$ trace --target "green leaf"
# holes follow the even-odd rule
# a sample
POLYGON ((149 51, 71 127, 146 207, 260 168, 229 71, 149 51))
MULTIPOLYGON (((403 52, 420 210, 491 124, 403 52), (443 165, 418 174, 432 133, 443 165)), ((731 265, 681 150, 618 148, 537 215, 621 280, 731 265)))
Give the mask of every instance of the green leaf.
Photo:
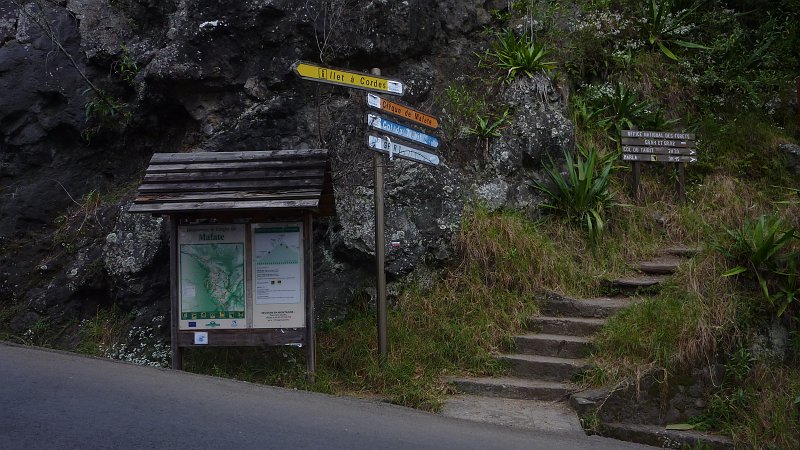
POLYGON ((679 40, 675 39, 671 39, 670 42, 683 47, 688 48, 707 50, 711 50, 711 47, 708 47, 700 44, 679 40))
POLYGON ((723 277, 728 277, 736 275, 743 273, 747 271, 747 268, 741 266, 737 266, 727 271, 722 274, 723 277))
POLYGON ((673 53, 660 41, 657 42, 657 43, 662 52, 668 57, 676 61, 678 61, 678 57, 673 53))

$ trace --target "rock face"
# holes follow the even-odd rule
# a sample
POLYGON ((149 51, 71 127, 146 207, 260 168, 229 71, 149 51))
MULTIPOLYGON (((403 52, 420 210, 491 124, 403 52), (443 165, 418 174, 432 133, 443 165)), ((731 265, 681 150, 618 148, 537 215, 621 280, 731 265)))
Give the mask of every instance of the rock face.
POLYGON ((556 160, 574 145, 574 126, 566 116, 566 102, 555 88, 552 81, 546 75, 541 74, 531 78, 521 78, 514 81, 503 94, 503 99, 513 113, 510 124, 503 133, 490 147, 490 154, 495 171, 502 179, 506 180, 505 184, 493 182, 481 187, 481 191, 491 195, 487 200, 491 204, 522 209, 530 209, 540 202, 533 186, 535 181, 542 181, 542 174, 543 165, 556 160), (498 203, 502 197, 501 188, 506 190, 505 203, 498 203))
POLYGON ((142 272, 150 267, 158 254, 164 248, 167 241, 165 222, 162 218, 154 218, 147 215, 127 213, 132 203, 126 203, 118 208, 119 212, 112 232, 106 236, 101 256, 104 269, 114 285, 122 296, 140 296, 147 288, 141 276, 142 272))
MULTIPOLYGON (((113 301, 130 306, 166 304, 167 254, 161 220, 127 214, 127 205, 153 152, 230 151, 325 147, 331 149, 339 217, 317 223, 316 274, 318 303, 326 315, 339 316, 373 284, 374 231, 371 154, 364 146, 364 97, 361 93, 299 80, 288 70, 295 61, 306 60, 357 70, 381 67, 385 75, 403 80, 408 91, 402 100, 437 115, 437 100, 454 73, 475 70, 473 50, 490 18, 481 0, 408 1, 278 0, 224 3, 201 0, 72 0, 46 3, 43 11, 32 2, 22 10, 14 3, 0 5, 0 143, 0 301, 22 306, 15 322, 19 330, 44 317, 73 315, 113 301), (81 226, 80 215, 97 217, 96 226, 81 226), (88 204, 99 196, 106 200, 99 210, 88 204)), ((396 280, 424 264, 439 265, 452 256, 451 240, 460 225, 464 203, 475 197, 494 207, 535 208, 537 198, 529 186, 545 155, 557 155, 570 144, 571 126, 562 113, 563 103, 548 79, 522 80, 508 87, 500 100, 509 104, 515 115, 507 134, 491 146, 491 171, 481 173, 449 162, 434 169, 401 160, 387 162, 385 187, 387 268, 390 280, 396 280)))
POLYGON ((796 174, 800 175, 800 146, 795 144, 787 143, 779 145, 779 149, 785 154, 788 161, 789 165, 796 174))
POLYGON ((707 393, 713 386, 717 386, 724 377, 724 369, 721 365, 703 369, 695 369, 690 373, 674 375, 665 380, 663 373, 654 373, 644 374, 641 378, 613 388, 583 391, 572 396, 571 403, 581 417, 585 418, 595 413, 603 423, 648 424, 664 425, 687 422, 689 418, 696 417, 705 410, 707 393))

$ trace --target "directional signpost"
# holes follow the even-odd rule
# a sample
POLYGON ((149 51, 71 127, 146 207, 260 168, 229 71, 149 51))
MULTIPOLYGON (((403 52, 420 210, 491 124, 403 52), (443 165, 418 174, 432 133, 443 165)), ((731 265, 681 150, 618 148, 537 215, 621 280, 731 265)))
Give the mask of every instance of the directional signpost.
POLYGON ((437 118, 400 104, 382 98, 369 92, 366 97, 367 105, 381 111, 401 118, 406 119, 427 127, 435 129, 439 127, 439 122, 437 118))
POLYGON ((639 162, 658 162, 679 163, 678 169, 679 175, 679 197, 681 202, 685 203, 685 163, 694 163, 698 161, 695 148, 695 135, 690 133, 681 133, 631 130, 622 130, 622 161, 633 161, 633 183, 634 195, 638 197, 638 190, 641 170, 639 162))
POLYGON ((692 156, 678 156, 658 154, 635 154, 623 153, 622 158, 625 161, 654 162, 663 162, 686 163, 692 163, 697 162, 697 158, 692 156))
POLYGON ((672 155, 696 156, 696 150, 692 148, 664 147, 650 147, 628 146, 623 145, 622 150, 623 154, 649 154, 672 155))
POLYGON ((662 139, 649 139, 627 138, 622 138, 622 145, 642 146, 663 147, 683 147, 685 148, 694 146, 694 142, 695 141, 662 139))
POLYGON ((359 72, 345 70, 325 67, 303 62, 293 64, 292 68, 296 75, 306 80, 331 84, 352 88, 384 93, 395 95, 403 95, 404 91, 404 85, 399 81, 387 79, 379 76, 369 75, 359 72))
MULTIPOLYGON (((378 347, 381 358, 385 358, 388 353, 387 308, 386 294, 384 213, 383 174, 383 154, 388 154, 390 158, 397 157, 431 166, 437 166, 440 162, 439 156, 404 144, 401 139, 432 148, 439 148, 440 142, 438 138, 400 123, 384 118, 377 114, 367 113, 367 122, 369 127, 379 133, 394 137, 367 135, 367 147, 374 151, 374 178, 375 232, 378 347)), ((292 66, 293 71, 300 79, 386 94, 402 96, 404 92, 404 86, 402 82, 381 77, 380 69, 373 69, 369 75, 358 72, 321 66, 300 61, 292 66)), ((438 118, 388 100, 371 93, 367 93, 367 105, 373 109, 434 129, 439 127, 438 118)))
POLYGON ((433 148, 439 148, 439 139, 433 136, 429 135, 376 115, 369 113, 367 115, 367 123, 370 128, 387 133, 391 135, 409 140, 433 148))
POLYGON ((368 134, 367 139, 367 144, 369 148, 378 152, 408 160, 421 163, 432 166, 438 166, 440 162, 439 156, 422 150, 410 147, 394 142, 387 138, 382 138, 368 134))
POLYGON ((622 130, 622 138, 642 138, 659 139, 682 140, 695 140, 695 135, 692 133, 659 132, 651 131, 626 130, 622 130))

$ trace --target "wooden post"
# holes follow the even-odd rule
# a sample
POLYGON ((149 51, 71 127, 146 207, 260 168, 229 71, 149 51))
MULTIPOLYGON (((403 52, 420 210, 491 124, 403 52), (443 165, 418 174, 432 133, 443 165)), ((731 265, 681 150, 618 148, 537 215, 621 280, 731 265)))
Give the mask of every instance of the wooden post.
MULTIPOLYGON (((385 258, 384 203, 384 191, 383 156, 380 152, 374 152, 373 160, 374 166, 374 194, 375 216, 375 241, 376 263, 376 304, 377 314, 378 348, 380 357, 385 358, 388 352, 387 309, 386 293, 385 258)), ((378 76, 382 75, 380 69, 374 68, 371 73, 378 76)))
POLYGON ((178 222, 179 220, 177 215, 169 215, 169 222, 170 246, 170 277, 171 335, 172 368, 176 370, 183 370, 183 349, 179 346, 178 337, 178 329, 180 321, 179 298, 179 281, 178 260, 179 256, 178 241, 178 222))
POLYGON ((640 198, 640 189, 641 167, 640 162, 636 161, 632 163, 633 167, 632 190, 632 195, 634 200, 638 201, 640 198))
POLYGON ((679 200, 682 205, 686 204, 685 176, 685 163, 679 163, 678 166, 679 196, 679 200))
POLYGON ((315 325, 314 310, 313 266, 314 262, 313 257, 313 220, 311 212, 306 212, 304 215, 303 228, 305 272, 306 330, 307 374, 309 382, 313 382, 315 377, 316 365, 315 325))

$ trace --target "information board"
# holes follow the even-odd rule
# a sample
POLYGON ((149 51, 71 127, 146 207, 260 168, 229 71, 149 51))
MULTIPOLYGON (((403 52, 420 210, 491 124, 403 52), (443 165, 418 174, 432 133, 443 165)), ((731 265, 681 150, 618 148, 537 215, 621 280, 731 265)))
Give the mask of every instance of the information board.
POLYGON ((246 328, 245 263, 245 225, 191 225, 178 227, 178 238, 179 310, 180 316, 179 329, 184 330, 246 328))
POLYGON ((305 326, 303 236, 303 222, 288 222, 286 223, 264 223, 251 225, 252 249, 252 262, 253 321, 252 328, 301 328, 305 326))

